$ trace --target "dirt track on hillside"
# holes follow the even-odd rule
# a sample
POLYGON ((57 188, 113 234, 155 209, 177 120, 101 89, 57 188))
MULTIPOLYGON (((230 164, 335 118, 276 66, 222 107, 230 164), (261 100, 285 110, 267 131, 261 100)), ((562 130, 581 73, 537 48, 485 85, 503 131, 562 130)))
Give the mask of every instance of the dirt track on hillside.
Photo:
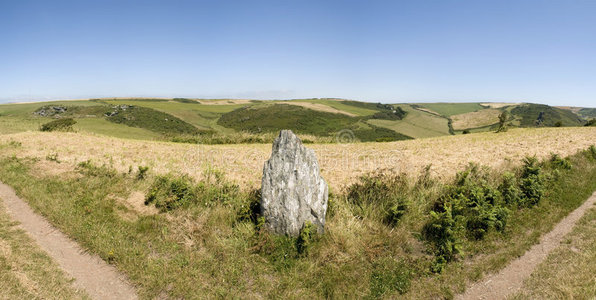
POLYGON ((548 233, 541 238, 539 243, 535 245, 522 256, 511 263, 497 274, 490 275, 481 282, 479 282, 469 287, 463 295, 459 295, 456 299, 504 299, 520 290, 522 287, 525 279, 529 277, 540 263, 545 260, 550 252, 557 248, 567 234, 570 233, 574 226, 584 214, 585 212, 596 204, 596 192, 590 198, 561 221, 548 233))
POLYGON ((137 299, 136 291, 116 269, 105 262, 98 256, 87 253, 76 243, 50 224, 47 220, 34 212, 25 202, 16 195, 11 187, 0 182, 0 196, 9 215, 14 220, 20 222, 21 226, 52 259, 56 261, 65 272, 75 279, 74 283, 76 287, 84 290, 94 299, 137 299))

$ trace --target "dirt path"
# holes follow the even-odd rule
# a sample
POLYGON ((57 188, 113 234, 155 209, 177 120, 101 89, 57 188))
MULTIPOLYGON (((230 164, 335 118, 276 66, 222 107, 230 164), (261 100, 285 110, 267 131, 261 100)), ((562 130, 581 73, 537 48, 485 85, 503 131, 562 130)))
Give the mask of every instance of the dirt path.
POLYGON ((0 197, 3 201, 9 216, 20 223, 22 228, 35 240, 37 244, 53 258, 67 274, 75 279, 74 283, 76 287, 84 290, 94 299, 138 299, 135 290, 115 268, 103 261, 100 257, 86 253, 79 245, 58 230, 42 217, 34 212, 25 202, 16 195, 11 187, 0 182, 0 197))
POLYGON ((522 256, 511 263, 497 274, 490 275, 482 282, 476 283, 466 290, 466 293, 457 297, 457 299, 504 299, 520 290, 523 286, 524 280, 530 276, 538 265, 545 259, 551 251, 557 248, 567 234, 570 233, 576 223, 584 214, 589 208, 596 204, 596 192, 590 198, 556 225, 552 231, 541 237, 540 243, 535 245, 522 256))

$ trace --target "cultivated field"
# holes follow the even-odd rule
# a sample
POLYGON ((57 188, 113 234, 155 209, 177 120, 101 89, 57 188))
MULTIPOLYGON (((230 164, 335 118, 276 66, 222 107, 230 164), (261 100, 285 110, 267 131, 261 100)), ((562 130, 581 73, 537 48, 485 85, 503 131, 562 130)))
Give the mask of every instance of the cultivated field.
MULTIPOLYGON (((416 176, 426 166, 431 165, 432 174, 443 179, 449 179, 459 170, 474 162, 499 169, 519 164, 522 158, 534 155, 543 158, 555 153, 567 156, 596 143, 596 129, 588 127, 572 128, 515 129, 502 134, 488 133, 442 137, 385 143, 325 144, 307 145, 316 151, 323 175, 333 189, 339 189, 351 183, 361 175, 381 169, 388 169, 416 176)), ((201 178, 206 170, 214 168, 224 172, 226 177, 247 188, 259 187, 263 163, 270 156, 271 144, 225 145, 201 145, 129 140, 82 133, 62 133, 23 132, 0 136, 0 144, 21 143, 21 147, 3 151, 4 155, 15 155, 19 157, 40 157, 40 168, 49 172, 72 169, 77 163, 88 160, 101 164, 108 164, 122 172, 140 166, 149 166, 152 172, 160 173, 177 172, 186 173, 196 178, 201 178), (60 163, 44 159, 50 156, 56 158, 60 163)))

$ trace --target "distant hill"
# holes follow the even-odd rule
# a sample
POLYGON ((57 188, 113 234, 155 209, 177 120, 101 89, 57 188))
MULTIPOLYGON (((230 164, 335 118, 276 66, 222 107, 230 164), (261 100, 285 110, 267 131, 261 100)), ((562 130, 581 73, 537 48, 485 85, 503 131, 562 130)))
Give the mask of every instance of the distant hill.
POLYGON ((0 105, 0 132, 5 133, 33 130, 55 118, 67 117, 76 119, 75 130, 127 138, 226 143, 239 142, 233 138, 222 139, 218 137, 242 134, 259 138, 246 138, 243 142, 268 142, 279 129, 291 129, 298 133, 331 142, 339 133, 350 135, 354 141, 389 141, 437 136, 494 130, 498 124, 498 117, 504 110, 510 113, 509 124, 514 127, 582 126, 590 119, 596 118, 596 109, 555 107, 541 104, 515 103, 416 103, 386 104, 337 99, 323 98, 265 101, 245 99, 203 99, 181 98, 168 99, 138 98, 108 98, 100 99, 13 104, 0 105))

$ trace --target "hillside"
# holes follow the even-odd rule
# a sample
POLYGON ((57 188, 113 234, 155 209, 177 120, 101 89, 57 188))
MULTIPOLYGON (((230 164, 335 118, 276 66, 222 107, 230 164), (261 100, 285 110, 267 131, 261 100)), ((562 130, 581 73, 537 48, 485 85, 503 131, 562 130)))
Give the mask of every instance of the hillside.
POLYGON ((124 138, 173 141, 195 143, 238 143, 271 142, 276 131, 287 128, 308 136, 308 141, 333 142, 339 138, 345 141, 393 141, 414 138, 425 138, 469 132, 480 132, 494 130, 498 122, 498 115, 505 111, 510 113, 509 126, 516 127, 581 126, 595 114, 596 109, 582 108, 566 109, 537 104, 491 103, 446 103, 390 104, 372 103, 338 99, 301 99, 277 101, 175 98, 171 99, 135 98, 113 98, 69 101, 59 101, 0 105, 0 133, 12 133, 38 129, 43 124, 57 118, 72 118, 76 121, 74 131, 88 132, 124 138))

